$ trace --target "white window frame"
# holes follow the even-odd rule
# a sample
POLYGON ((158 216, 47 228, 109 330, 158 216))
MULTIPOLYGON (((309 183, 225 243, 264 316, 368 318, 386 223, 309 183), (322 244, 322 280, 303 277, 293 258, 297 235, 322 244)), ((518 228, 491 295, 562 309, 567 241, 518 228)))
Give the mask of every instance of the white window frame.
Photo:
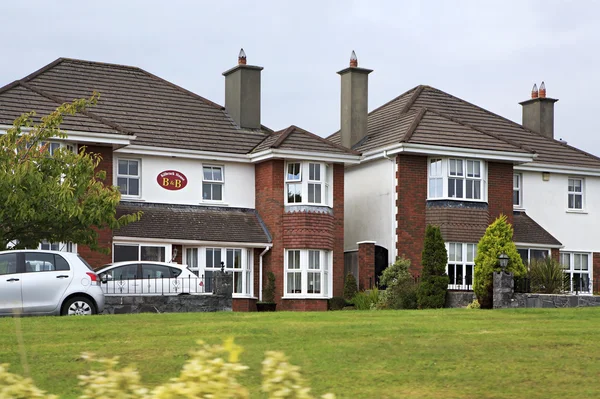
POLYGON ((77 244, 70 242, 65 243, 63 242, 49 242, 46 240, 44 240, 38 245, 38 249, 43 250, 54 250, 62 252, 77 253, 77 244))
MULTIPOLYGON (((211 203, 221 203, 225 202, 225 186, 224 165, 204 164, 202 166, 202 190, 201 192, 202 202, 211 203), (219 169, 221 172, 221 180, 209 179, 205 179, 204 168, 219 169), (214 197, 213 193, 213 189, 214 185, 221 185, 221 199, 214 200, 212 197, 214 197), (211 184, 211 199, 204 199, 204 184, 211 184)), ((213 176, 214 178, 214 171, 213 176)))
POLYGON ((332 291, 332 264, 333 256, 332 251, 317 249, 284 249, 284 278, 283 299, 310 298, 330 298, 332 291), (288 273, 300 274, 301 282, 301 288, 299 292, 288 293, 288 273), (309 281, 310 276, 319 275, 321 289, 319 293, 310 292, 311 288, 309 281), (299 251, 300 257, 299 268, 290 267, 289 260, 289 253, 299 251), (315 265, 315 262, 311 262, 311 256, 313 260, 318 258, 319 269, 310 268, 311 264, 315 265))
POLYGON ((207 267, 206 257, 207 255, 207 250, 219 250, 221 254, 221 262, 224 262, 224 271, 234 274, 233 298, 254 298, 253 257, 253 250, 250 248, 228 247, 210 246, 206 247, 186 246, 183 250, 182 258, 184 263, 194 272, 199 276, 205 278, 207 271, 214 272, 221 270, 221 265, 211 267, 207 267), (237 268, 229 265, 227 257, 229 251, 240 251, 241 266, 237 268), (192 264, 189 253, 194 253, 197 258, 197 264, 192 264), (236 282, 236 277, 241 279, 240 287, 242 292, 235 292, 237 287, 236 282), (235 276, 239 274, 239 277, 235 276))
MULTIPOLYGON (((487 164, 485 160, 457 157, 432 157, 428 159, 427 169, 428 167, 427 200, 450 200, 476 202, 487 202, 487 194, 488 190, 487 183, 487 164), (462 192, 462 197, 449 196, 449 191, 450 179, 455 179, 460 181, 462 192), (469 182, 479 182, 480 199, 471 198, 467 198, 467 189, 469 182), (468 164, 472 164, 474 168, 475 163, 479 163, 479 176, 475 177, 473 172, 470 177, 468 171, 468 164), (454 174, 451 173, 450 162, 461 162, 461 171, 455 171, 454 174), (441 195, 439 191, 439 184, 440 178, 442 182, 441 195), (436 163, 441 160, 441 174, 440 171, 440 165, 436 163)), ((473 183, 472 193, 474 193, 475 183, 473 183)))
POLYGON ((172 245, 170 244, 163 243, 125 242, 117 241, 113 243, 111 256, 114 263, 115 246, 126 246, 137 247, 138 251, 137 261, 142 262, 146 261, 150 262, 150 260, 141 260, 142 251, 142 247, 160 247, 164 248, 165 258, 164 262, 170 263, 172 256, 172 245))
POLYGON ((585 209, 585 180, 583 177, 579 177, 569 176, 567 180, 567 210, 575 212, 583 212, 585 209), (571 196, 581 196, 581 207, 579 208, 570 206, 570 202, 571 196), (581 187, 581 191, 579 192, 574 190, 570 190, 570 186, 571 180, 576 181, 580 181, 581 187))
POLYGON ((142 198, 142 160, 138 158, 117 157, 116 161, 115 170, 115 185, 120 189, 118 182, 119 178, 128 178, 128 190, 129 188, 129 179, 138 179, 138 195, 125 194, 121 192, 121 196, 126 199, 129 198, 142 198), (119 171, 119 161, 138 162, 138 175, 120 174, 119 171))
POLYGON ((527 259, 523 260, 526 267, 530 263, 532 259, 531 256, 531 251, 541 251, 546 253, 546 257, 544 258, 551 257, 551 249, 545 248, 534 247, 524 246, 517 246, 517 251, 527 250, 527 259))
POLYGON ((290 161, 285 163, 284 176, 284 193, 285 205, 297 205, 324 206, 333 207, 333 165, 321 162, 305 161, 296 161, 290 161), (321 202, 309 202, 309 185, 320 186, 321 198, 321 202), (292 185, 300 188, 301 201, 297 202, 289 202, 289 187, 292 185), (288 169, 291 164, 300 164, 300 169, 298 178, 289 178, 288 169), (319 165, 319 179, 310 179, 310 169, 311 165, 319 165))
POLYGON ((44 146, 44 145, 48 144, 48 150, 50 154, 50 156, 53 156, 55 151, 60 148, 65 148, 71 151, 76 153, 77 149, 77 144, 69 142, 59 141, 43 141, 39 143, 40 147, 44 146))
POLYGON ((474 275, 475 258, 477 255, 477 243, 445 242, 448 258, 446 269, 449 279, 452 273, 454 276, 454 280, 449 281, 448 289, 453 290, 472 290, 474 275), (456 271, 460 269, 462 276, 463 277, 456 281, 458 273, 456 271), (467 272, 470 268, 470 281, 467 277, 467 272))
POLYGON ((513 176, 513 207, 519 209, 523 208, 523 175, 520 173, 514 173, 513 176), (517 193, 517 198, 518 202, 519 203, 515 204, 515 192, 517 193))
POLYGON ((593 253, 588 252, 568 251, 560 251, 560 262, 563 266, 564 272, 570 276, 570 288, 571 292, 576 292, 584 294, 593 294, 593 253), (577 281, 574 277, 574 274, 587 275, 587 282, 581 282, 581 280, 577 281), (584 256, 587 261, 587 267, 584 271, 582 267, 582 262, 584 256), (578 257, 579 259, 579 267, 578 269, 577 262, 578 257), (565 261, 567 256, 569 262, 565 261))

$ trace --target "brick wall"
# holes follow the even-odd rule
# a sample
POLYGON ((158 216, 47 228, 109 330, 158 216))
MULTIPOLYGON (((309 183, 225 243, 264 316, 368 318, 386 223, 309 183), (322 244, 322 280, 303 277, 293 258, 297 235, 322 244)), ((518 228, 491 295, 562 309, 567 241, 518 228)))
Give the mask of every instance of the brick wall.
MULTIPOLYGON (((333 251, 333 261, 331 277, 333 282, 333 295, 341 295, 343 291, 343 282, 344 258, 343 249, 344 209, 343 205, 344 187, 344 165, 334 165, 333 172, 333 195, 334 199, 333 214, 313 212, 295 212, 285 213, 284 204, 284 160, 271 160, 255 165, 255 201, 257 210, 271 234, 273 247, 263 258, 263 287, 267 280, 266 274, 271 271, 275 274, 276 280, 275 298, 279 309, 294 310, 326 310, 327 306, 317 305, 310 305, 311 301, 318 303, 324 301, 311 299, 305 300, 282 300, 284 281, 284 249, 321 249, 333 251)), ((258 296, 258 276, 254 288, 258 296)), ((257 262, 255 267, 257 277, 258 271, 257 262)), ((255 253, 256 260, 261 252, 255 253)))
POLYGON ((397 256, 404 256, 411 260, 411 273, 420 275, 421 265, 421 256, 425 234, 426 220, 427 176, 427 157, 423 156, 398 154, 397 159, 397 203, 397 256))
POLYGON ((257 300, 256 299, 248 298, 233 298, 232 303, 232 310, 238 312, 252 312, 256 311, 256 304, 257 300))
POLYGON ((360 291, 370 289, 375 285, 375 242, 363 242, 358 244, 358 287, 360 291))
MULTIPOLYGON (((104 253, 96 251, 92 251, 89 247, 82 245, 78 245, 78 252, 92 267, 97 268, 105 264, 112 262, 112 231, 107 228, 103 229, 96 229, 98 232, 98 243, 100 247, 108 249, 108 253, 104 253)), ((88 152, 100 154, 102 159, 96 170, 106 172, 106 178, 103 182, 107 185, 113 185, 113 153, 111 147, 86 145, 86 146, 83 150, 88 152)))
POLYGON ((508 163, 488 162, 488 193, 489 215, 489 223, 491 223, 501 214, 506 215, 509 223, 513 224, 513 201, 512 197, 513 193, 513 165, 508 163))
POLYGON ((593 292, 595 293, 599 293, 600 291, 600 253, 593 253, 593 268, 592 273, 593 273, 592 277, 594 281, 593 284, 593 292))
POLYGON ((489 215, 487 206, 476 206, 470 207, 468 203, 461 203, 461 207, 453 207, 443 206, 444 201, 432 201, 432 204, 427 206, 426 211, 426 224, 439 226, 445 242, 477 243, 483 235, 488 225, 489 215))
POLYGON ((298 311, 327 311, 327 299, 287 299, 281 301, 277 306, 277 310, 298 311))
MULTIPOLYGON (((560 262, 560 250, 557 248, 552 248, 551 251, 551 258, 558 262, 560 262)), ((599 266, 600 268, 600 265, 599 266)))

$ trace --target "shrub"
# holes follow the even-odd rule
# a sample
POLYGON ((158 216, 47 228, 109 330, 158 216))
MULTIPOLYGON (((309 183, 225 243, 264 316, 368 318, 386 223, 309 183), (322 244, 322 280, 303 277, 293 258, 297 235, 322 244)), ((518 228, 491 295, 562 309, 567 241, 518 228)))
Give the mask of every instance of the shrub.
POLYGON ((399 257, 396 262, 384 270, 380 279, 381 284, 387 286, 386 290, 380 293, 380 298, 378 307, 386 309, 417 309, 417 291, 418 285, 408 270, 410 266, 410 260, 399 257))
POLYGON ((357 293, 357 283, 356 279, 352 273, 348 273, 345 280, 343 297, 348 301, 351 301, 357 293))
POLYGON ((475 299, 469 304, 468 304, 466 308, 469 309, 479 309, 481 308, 479 303, 477 299, 475 299))
POLYGON ((569 290, 570 278, 568 274, 564 273, 564 269, 560 263, 550 257, 546 257, 544 260, 533 259, 529 264, 529 274, 532 292, 550 294, 560 293, 569 290))
POLYGON ((447 289, 449 281, 446 271, 446 266, 448 259, 446 248, 441 233, 440 228, 436 226, 427 225, 422 256, 422 270, 421 279, 417 293, 417 299, 418 307, 422 309, 433 308, 442 308, 445 304, 447 289))
POLYGON ((377 308, 380 298, 380 290, 376 287, 368 291, 358 292, 354 297, 351 302, 357 310, 372 310, 377 308))
POLYGON ((346 306, 348 305, 348 302, 342 297, 333 297, 328 300, 328 309, 331 310, 341 310, 346 306))
MULTIPOLYGON (((151 390, 142 385, 139 373, 133 368, 118 368, 118 358, 97 359, 91 354, 82 354, 83 359, 100 365, 100 370, 93 370, 86 376, 78 376, 82 390, 81 399, 104 399, 109 398, 132 399, 164 399, 209 398, 221 399, 238 398, 249 398, 249 391, 239 384, 236 377, 249 368, 238 362, 242 348, 234 344, 233 339, 226 339, 223 345, 209 346, 200 341, 201 349, 192 353, 190 359, 185 363, 179 376, 171 379, 166 383, 151 390)), ((290 364, 284 353, 268 351, 262 364, 262 390, 268 398, 298 398, 311 399, 310 390, 299 372, 299 367, 290 364)), ((8 372, 8 365, 2 364, 0 368, 0 398, 32 398, 58 399, 53 395, 49 395, 35 387, 32 380, 8 372)), ((335 399, 334 394, 325 394, 322 399, 335 399)))
POLYGON ((267 283, 263 289, 262 294, 263 292, 263 302, 268 303, 274 303, 275 291, 275 276, 273 272, 268 272, 267 275, 267 283))
POLYGON ((505 253, 509 258, 507 271, 514 273, 515 277, 521 277, 526 275, 527 271, 512 239, 513 235, 513 231, 512 226, 508 223, 505 215, 500 215, 488 228, 478 244, 474 270, 474 282, 473 289, 482 308, 492 308, 493 302, 492 298, 493 280, 493 272, 501 270, 498 260, 500 254, 505 253))

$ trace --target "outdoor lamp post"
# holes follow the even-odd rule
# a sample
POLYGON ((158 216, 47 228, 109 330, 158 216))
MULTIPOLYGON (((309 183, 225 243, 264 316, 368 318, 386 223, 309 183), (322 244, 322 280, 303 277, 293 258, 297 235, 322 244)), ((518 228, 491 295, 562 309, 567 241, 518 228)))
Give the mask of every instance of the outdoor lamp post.
POLYGON ((502 270, 502 271, 506 271, 506 267, 507 267, 509 259, 509 256, 503 252, 498 257, 499 263, 502 270))
POLYGON ((221 261, 221 272, 224 272, 225 262, 223 261, 221 261))

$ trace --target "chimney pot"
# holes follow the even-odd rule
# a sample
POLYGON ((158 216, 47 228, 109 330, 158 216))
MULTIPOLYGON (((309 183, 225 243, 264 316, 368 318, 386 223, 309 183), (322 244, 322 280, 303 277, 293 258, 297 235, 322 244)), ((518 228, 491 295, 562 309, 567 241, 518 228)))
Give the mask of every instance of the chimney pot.
POLYGON ((542 80, 541 86, 540 84, 539 97, 542 98, 546 98, 546 89, 545 84, 542 80))
POLYGON ((241 49, 238 56, 238 65, 246 65, 247 61, 245 52, 244 51, 242 47, 241 49))
POLYGON ((537 84, 534 84, 533 89, 532 87, 531 98, 533 98, 531 99, 538 98, 538 91, 537 84))
POLYGON ((354 50, 353 50, 351 54, 350 61, 350 67, 358 67, 358 62, 356 54, 354 50))

